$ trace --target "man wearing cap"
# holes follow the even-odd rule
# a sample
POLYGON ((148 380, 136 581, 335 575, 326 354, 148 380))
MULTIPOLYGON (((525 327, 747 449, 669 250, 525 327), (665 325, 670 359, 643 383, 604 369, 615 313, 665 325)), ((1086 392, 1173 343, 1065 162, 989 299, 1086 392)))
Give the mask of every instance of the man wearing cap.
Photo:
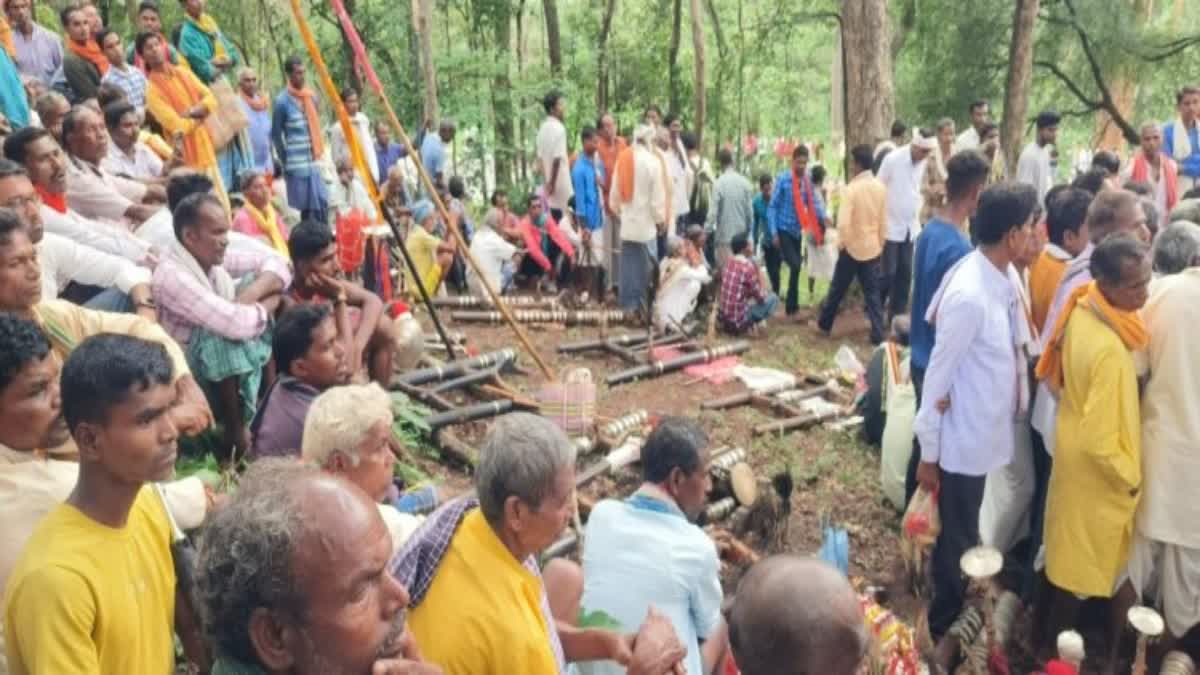
POLYGON ((920 190, 928 158, 937 146, 936 136, 915 130, 911 143, 889 153, 880 166, 878 177, 887 189, 885 212, 887 234, 882 257, 882 299, 888 301, 887 324, 896 315, 904 314, 908 303, 912 272, 913 248, 920 198, 920 190))
POLYGON ((1019 158, 1016 176, 1017 182, 1029 184, 1037 189, 1039 202, 1043 202, 1046 195, 1054 183, 1054 172, 1051 165, 1051 152, 1056 141, 1058 126, 1061 118, 1058 113, 1051 111, 1043 111, 1037 116, 1036 123, 1037 130, 1035 139, 1024 148, 1019 158))

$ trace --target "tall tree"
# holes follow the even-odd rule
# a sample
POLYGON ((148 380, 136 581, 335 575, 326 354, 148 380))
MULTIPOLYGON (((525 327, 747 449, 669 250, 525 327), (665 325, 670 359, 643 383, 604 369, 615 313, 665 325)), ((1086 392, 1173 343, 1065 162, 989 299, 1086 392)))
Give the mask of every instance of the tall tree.
POLYGON ((616 9, 616 0, 605 0, 597 46, 597 91, 596 106, 598 111, 603 112, 608 109, 609 77, 608 71, 609 67, 608 40, 616 9))
POLYGON ((848 115, 845 146, 850 147, 860 144, 874 145, 878 140, 887 137, 895 112, 895 105, 889 17, 887 0, 842 0, 841 13, 843 46, 846 52, 844 75, 848 91, 847 101, 848 115))
POLYGON ((703 15, 700 0, 690 0, 691 28, 693 44, 694 78, 694 119, 691 126, 696 136, 698 147, 702 147, 706 115, 706 67, 703 23, 702 19, 703 15))
POLYGON ((669 76, 669 110, 676 113, 680 108, 680 75, 678 61, 681 39, 682 4, 681 0, 672 0, 673 13, 672 18, 672 29, 670 41, 668 58, 669 76))
POLYGON ((421 62, 422 80, 424 84, 423 95, 424 100, 422 124, 437 124, 440 119, 436 73, 433 57, 432 14, 432 0, 412 0, 414 27, 418 35, 421 52, 421 62))
POLYGON ((543 9, 545 21, 547 42, 551 73, 558 78, 562 73, 562 61, 560 33, 557 5, 557 0, 543 0, 543 9))
POLYGON ((1001 128, 1001 140, 1010 178, 1014 174, 1021 149, 1028 106, 1028 94, 1033 62, 1034 33, 1041 0, 1016 0, 1013 19, 1013 25, 1005 90, 1005 100, 1001 128))
POLYGON ((494 120, 495 146, 495 178, 497 187, 511 187, 514 183, 514 169, 516 150, 516 143, 514 133, 514 112, 512 98, 512 84, 509 76, 507 55, 511 48, 511 31, 512 9, 510 0, 490 0, 494 50, 493 55, 496 60, 491 93, 494 120))

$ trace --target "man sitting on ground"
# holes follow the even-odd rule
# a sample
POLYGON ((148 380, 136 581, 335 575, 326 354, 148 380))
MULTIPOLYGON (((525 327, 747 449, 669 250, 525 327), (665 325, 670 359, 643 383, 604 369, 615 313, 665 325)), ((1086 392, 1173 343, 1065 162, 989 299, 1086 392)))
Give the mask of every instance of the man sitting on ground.
POLYGON ((869 644, 858 599, 844 576, 837 570, 818 560, 788 554, 773 556, 756 564, 742 579, 727 615, 729 624, 729 641, 738 667, 743 675, 771 675, 779 673, 819 673, 823 675, 852 675, 857 672, 869 644))
POLYGON ((151 244, 138 238, 126 226, 87 219, 69 206, 67 196, 68 178, 67 167, 69 160, 48 130, 34 127, 26 127, 10 135, 4 142, 4 153, 7 158, 25 167, 41 199, 40 209, 46 230, 87 246, 148 266, 153 266, 157 261, 158 253, 151 244))
POLYGON ((537 279, 547 293, 557 293, 557 284, 566 280, 575 257, 575 249, 552 215, 545 211, 540 197, 533 193, 529 197, 527 214, 520 221, 518 226, 522 234, 527 254, 523 260, 517 272, 519 276, 525 279, 537 279))
POLYGON ((324 305, 301 305, 292 307, 282 313, 274 329, 273 351, 278 377, 266 395, 250 427, 252 444, 248 458, 253 460, 266 456, 299 456, 305 419, 312 401, 325 389, 349 382, 350 374, 344 347, 349 337, 349 323, 345 304, 337 304, 332 311, 324 305))
POLYGON ((85 284, 106 289, 87 303, 91 308, 122 311, 132 308, 139 314, 152 321, 156 320, 150 289, 150 270, 136 265, 129 261, 77 243, 70 239, 45 231, 40 209, 40 200, 25 170, 19 165, 7 159, 0 159, 0 206, 8 208, 21 219, 31 240, 37 248, 41 271, 42 298, 55 299, 71 283, 85 284))
POLYGON ((377 221, 376 208, 362 182, 356 174, 355 168, 350 158, 342 158, 336 163, 337 179, 330 188, 329 197, 329 207, 333 211, 335 219, 347 216, 350 212, 357 210, 373 222, 377 221))
POLYGON ((221 203, 212 194, 199 194, 186 197, 173 212, 177 240, 154 272, 153 289, 163 326, 187 351, 193 371, 220 403, 218 417, 224 426, 224 452, 232 446, 241 457, 250 446, 246 423, 253 418, 262 370, 271 356, 269 322, 282 300, 282 292, 293 278, 285 262, 281 265, 278 257, 227 251, 230 225, 221 203), (248 275, 255 277, 239 289, 234 280, 248 275))
MULTIPOLYGON (((479 265, 492 289, 502 294, 509 290, 512 284, 517 262, 525 254, 500 233, 500 220, 503 216, 499 210, 491 209, 482 222, 482 227, 477 231, 470 244, 471 255, 479 265)), ((488 297, 480 279, 471 268, 467 270, 468 286, 472 294, 481 297, 488 297)))
POLYGON ((67 203, 85 217, 121 225, 140 224, 158 210, 165 199, 165 192, 161 186, 148 186, 133 180, 122 178, 100 168, 99 163, 108 155, 108 136, 103 117, 98 111, 86 106, 78 106, 70 111, 63 120, 64 146, 70 155, 67 164, 67 203))
MULTIPOLYGON (((475 480, 479 502, 464 498, 445 505, 407 544, 391 565, 395 574, 413 593, 409 626, 426 657, 450 675, 497 675, 517 672, 526 675, 553 675, 564 671, 566 661, 608 659, 630 667, 630 672, 642 672, 631 666, 631 636, 597 629, 581 629, 555 621, 535 555, 558 538, 572 517, 576 451, 563 432, 543 417, 516 412, 496 420, 483 444, 475 480)), ((674 661, 653 674, 662 675, 672 668, 674 661)))
POLYGON ((160 184, 165 182, 163 161, 153 150, 139 139, 141 117, 135 107, 128 102, 120 101, 108 104, 104 109, 105 124, 112 142, 105 157, 100 162, 101 168, 114 174, 142 182, 160 184))
POLYGON ((391 397, 374 383, 367 385, 335 386, 319 395, 313 403, 304 422, 302 458, 330 473, 339 474, 362 490, 377 505, 391 536, 393 552, 398 551, 423 520, 408 511, 431 510, 437 504, 437 491, 431 487, 394 500, 393 473, 395 458, 392 447, 392 430, 393 418, 391 397))
POLYGON ((352 377, 360 370, 365 357, 369 377, 385 387, 390 385, 395 351, 395 335, 394 324, 384 311, 383 303, 378 296, 355 283, 338 278, 337 246, 327 225, 313 221, 305 221, 296 227, 290 235, 289 246, 295 271, 295 279, 288 294, 290 299, 298 302, 348 307, 348 318, 353 334, 344 344, 352 377))
POLYGON ((658 331, 677 330, 694 310, 703 286, 712 280, 704 256, 703 249, 704 229, 698 225, 689 226, 685 238, 672 238, 669 242, 670 255, 660 266, 660 278, 655 304, 655 324, 658 331))
POLYGON ((29 540, 8 581, 4 612, 10 669, 15 673, 147 673, 169 671, 174 661, 173 634, 176 580, 171 551, 172 529, 161 493, 148 483, 168 479, 174 471, 178 433, 171 412, 176 397, 171 362, 162 346, 121 335, 100 335, 84 341, 65 362, 62 375, 63 417, 80 450, 79 478, 70 496, 43 520, 29 540))
MULTIPOLYGON (((202 392, 190 372, 183 352, 159 325, 137 315, 95 311, 61 300, 41 300, 41 278, 36 249, 23 224, 16 217, 0 218, 0 312, 9 312, 36 323, 50 342, 56 359, 61 362, 85 338, 102 333, 125 334, 161 344, 173 358, 178 403, 175 409, 175 417, 181 432, 187 435, 199 433, 212 423, 211 412, 202 392)), ((68 455, 76 452, 74 447, 45 448, 52 455, 68 455)))
MULTIPOLYGON (((625 627, 637 626, 651 605, 666 614, 689 653, 684 662, 687 673, 711 673, 720 664, 728 646, 721 613, 722 591, 719 575, 720 564, 714 543, 694 522, 706 505, 711 482, 709 476, 709 440, 695 422, 684 418, 664 418, 649 436, 641 452, 643 483, 629 500, 605 499, 596 505, 588 519, 583 564, 584 586, 580 603, 585 612, 602 611, 625 627)), ((594 675, 623 673, 625 669, 610 661, 583 665, 580 670, 594 675)))
POLYGON ((773 314, 779 303, 778 297, 773 293, 765 291, 759 271, 752 259, 748 233, 742 231, 731 239, 732 258, 727 261, 723 271, 718 310, 722 327, 730 333, 741 334, 750 329, 764 328, 767 320, 773 314))
POLYGON ((292 460, 266 459, 251 465, 230 503, 215 514, 200 540, 196 582, 206 632, 215 647, 215 673, 292 673, 303 675, 393 673, 436 675, 440 670, 421 663, 420 653, 404 621, 409 598, 407 588, 387 572, 392 550, 385 524, 369 497, 345 480, 292 460))

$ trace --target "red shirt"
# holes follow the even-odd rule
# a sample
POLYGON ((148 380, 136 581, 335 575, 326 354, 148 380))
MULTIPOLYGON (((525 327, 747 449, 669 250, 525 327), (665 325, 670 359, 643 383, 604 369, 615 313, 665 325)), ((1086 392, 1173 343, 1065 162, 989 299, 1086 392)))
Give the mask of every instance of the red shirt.
POLYGON ((722 272, 721 291, 719 302, 719 318, 730 328, 736 332, 741 332, 749 326, 749 301, 762 302, 765 296, 758 270, 754 262, 739 254, 728 259, 722 272))

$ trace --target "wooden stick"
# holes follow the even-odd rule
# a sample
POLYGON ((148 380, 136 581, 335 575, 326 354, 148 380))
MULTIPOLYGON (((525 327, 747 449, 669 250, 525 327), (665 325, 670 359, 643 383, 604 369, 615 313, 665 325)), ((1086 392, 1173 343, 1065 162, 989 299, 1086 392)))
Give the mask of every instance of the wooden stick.
POLYGON ((724 345, 720 345, 711 349, 682 355, 668 361, 653 361, 647 364, 609 375, 605 380, 610 387, 643 377, 660 375, 669 372, 682 369, 690 365, 701 363, 708 363, 722 357, 742 353, 750 349, 750 344, 745 341, 738 341, 724 345))
POLYGON ((452 410, 455 406, 452 402, 437 394, 406 383, 397 381, 392 384, 393 388, 402 392, 414 399, 439 411, 452 410))
POLYGON ((835 418, 841 415, 841 410, 823 413, 811 414, 757 425, 753 428, 752 435, 757 436, 775 433, 783 434, 791 431, 810 427, 835 418))
POLYGON ((432 415, 426 418, 426 423, 435 430, 441 427, 501 415, 512 410, 513 405, 511 400, 499 400, 488 402, 480 403, 452 409, 432 415))

